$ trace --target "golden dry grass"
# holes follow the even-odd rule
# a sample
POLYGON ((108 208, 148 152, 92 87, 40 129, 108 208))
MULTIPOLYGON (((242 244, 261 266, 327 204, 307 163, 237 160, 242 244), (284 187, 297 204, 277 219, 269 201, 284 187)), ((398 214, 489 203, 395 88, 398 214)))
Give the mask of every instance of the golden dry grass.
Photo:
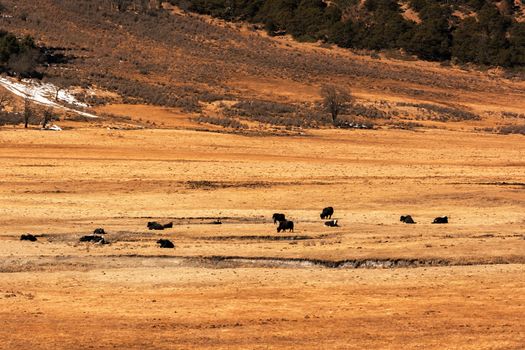
POLYGON ((382 130, 370 131, 319 130, 302 137, 254 137, 183 130, 142 130, 126 131, 85 128, 57 133, 7 128, 1 130, 0 157, 0 200, 5 204, 0 211, 0 336, 6 349, 105 348, 257 348, 520 349, 525 345, 523 263, 525 258, 524 175, 525 144, 522 136, 505 136, 441 130, 407 131, 382 130), (444 266, 384 269, 333 269, 285 259, 327 260, 364 259, 436 261, 444 266), (270 219, 273 212, 284 212, 296 222, 296 233, 277 234, 270 219), (113 244, 102 246, 78 243, 79 236, 103 226, 113 244), (319 218, 320 208, 334 205, 341 228, 326 228, 319 218), (176 223, 173 229, 161 232, 149 232, 144 225, 151 220, 176 223), (18 241, 18 235, 27 232, 45 235, 35 244, 18 241), (154 242, 161 237, 175 241, 175 250, 158 249, 154 242), (450 225, 430 225, 431 219, 444 214, 451 218, 450 225), (239 262, 199 258, 215 256, 235 256, 249 258, 239 262), (419 224, 406 226, 398 221, 401 214, 411 214, 419 224), (270 240, 271 236, 304 236, 302 240, 270 240), (215 217, 223 217, 223 225, 209 224, 215 217), (275 261, 252 260, 265 257, 282 259, 275 261))

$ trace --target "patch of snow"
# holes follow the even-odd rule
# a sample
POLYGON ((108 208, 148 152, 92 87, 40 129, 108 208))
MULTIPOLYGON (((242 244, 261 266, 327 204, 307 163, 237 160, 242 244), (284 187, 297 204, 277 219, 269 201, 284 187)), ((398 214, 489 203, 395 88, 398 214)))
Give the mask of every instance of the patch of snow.
POLYGON ((58 126, 53 124, 53 125, 50 126, 45 128, 44 130, 57 131, 63 131, 61 130, 63 129, 58 126))
POLYGON ((4 77, 0 77, 0 84, 9 91, 16 95, 42 105, 74 112, 83 116, 94 118, 99 118, 95 115, 61 105, 57 102, 58 101, 82 108, 90 107, 88 105, 79 101, 71 94, 66 90, 60 90, 57 97, 57 101, 55 101, 57 87, 50 83, 41 83, 28 79, 24 79, 21 81, 4 77))

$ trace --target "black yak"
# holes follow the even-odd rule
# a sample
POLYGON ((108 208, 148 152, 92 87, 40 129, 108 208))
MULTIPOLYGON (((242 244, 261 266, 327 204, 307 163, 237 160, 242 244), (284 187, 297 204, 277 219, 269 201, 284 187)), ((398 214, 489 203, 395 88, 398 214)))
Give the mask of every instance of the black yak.
POLYGON ((23 234, 20 236, 20 240, 25 241, 29 241, 33 242, 37 241, 37 239, 34 235, 30 234, 23 234))
POLYGON ((442 217, 438 217, 433 220, 432 224, 447 224, 448 222, 448 217, 446 216, 442 217))
POLYGON ((80 238, 80 242, 89 242, 102 244, 106 244, 108 243, 102 236, 92 235, 87 235, 80 238))
POLYGON ((283 232, 287 230, 292 233, 294 229, 294 225, 293 221, 284 220, 279 222, 279 226, 277 227, 277 231, 279 234, 282 230, 283 232))
POLYGON ((173 222, 167 223, 169 224, 164 224, 164 225, 157 222, 149 222, 148 221, 147 226, 149 230, 163 230, 167 228, 172 228, 173 226, 173 222))
POLYGON ((400 217, 400 221, 405 223, 408 224, 415 224, 415 222, 411 216, 409 215, 405 215, 407 216, 402 216, 400 217))
POLYGON ((331 219, 332 215, 333 215, 334 211, 333 207, 327 207, 323 209, 321 215, 320 213, 320 218, 323 219, 331 219))
POLYGON ((160 239, 156 243, 160 245, 160 248, 174 248, 175 246, 170 240, 164 239, 160 239))
POLYGON ((326 226, 331 227, 336 227, 340 226, 338 224, 338 220, 329 220, 331 221, 327 221, 323 224, 326 226))
POLYGON ((278 213, 274 213, 272 217, 273 219, 274 224, 276 224, 278 222, 284 221, 286 220, 285 215, 286 214, 278 213))

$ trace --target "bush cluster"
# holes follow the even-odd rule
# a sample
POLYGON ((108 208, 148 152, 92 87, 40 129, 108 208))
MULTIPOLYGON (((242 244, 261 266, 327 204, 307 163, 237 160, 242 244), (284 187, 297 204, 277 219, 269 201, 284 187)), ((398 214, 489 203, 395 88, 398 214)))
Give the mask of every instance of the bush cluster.
POLYGON ((523 125, 511 125, 503 126, 498 129, 498 133, 507 135, 508 134, 518 134, 525 135, 525 124, 523 125))
POLYGON ((224 118, 215 117, 205 115, 204 114, 192 119, 199 123, 203 123, 221 126, 225 128, 238 129, 248 129, 248 125, 239 121, 235 119, 226 117, 224 118))
POLYGON ((275 102, 258 100, 240 101, 231 107, 224 110, 225 114, 232 117, 237 117, 262 123, 279 126, 292 127, 318 127, 327 123, 327 116, 319 111, 312 108, 303 107, 275 102))
POLYGON ((427 120, 432 120, 445 122, 450 121, 457 122, 457 121, 480 120, 481 118, 480 116, 474 113, 461 109, 453 107, 443 106, 425 103, 398 103, 397 105, 401 107, 413 107, 424 113, 423 115, 418 115, 416 119, 427 120))

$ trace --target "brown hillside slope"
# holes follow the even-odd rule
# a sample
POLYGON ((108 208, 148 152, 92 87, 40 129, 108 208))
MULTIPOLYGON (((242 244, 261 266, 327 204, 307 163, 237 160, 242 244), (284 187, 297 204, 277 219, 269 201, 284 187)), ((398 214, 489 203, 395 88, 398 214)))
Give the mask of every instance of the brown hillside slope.
MULTIPOLYGON (((451 105, 486 116, 485 112, 509 112, 520 113, 525 107, 525 83, 507 79, 496 73, 467 71, 426 62, 396 60, 387 58, 375 59, 340 49, 323 47, 317 44, 299 44, 288 38, 269 38, 264 34, 241 25, 224 23, 201 16, 182 14, 178 10, 152 15, 113 12, 105 8, 102 1, 80 2, 63 0, 53 1, 5 0, 6 13, 14 17, 0 19, 1 28, 35 36, 44 45, 65 48, 66 53, 78 57, 69 65, 49 68, 47 74, 69 74, 81 83, 97 85, 108 90, 119 92, 125 102, 145 102, 159 105, 179 107, 188 112, 198 112, 202 105, 215 101, 221 101, 261 99, 293 103, 311 103, 317 100, 320 84, 331 82, 351 89, 362 101, 376 103, 386 101, 393 104, 400 102, 428 102, 451 105)), ((480 126, 494 125, 495 121, 489 117, 486 123, 476 123, 480 126)))

